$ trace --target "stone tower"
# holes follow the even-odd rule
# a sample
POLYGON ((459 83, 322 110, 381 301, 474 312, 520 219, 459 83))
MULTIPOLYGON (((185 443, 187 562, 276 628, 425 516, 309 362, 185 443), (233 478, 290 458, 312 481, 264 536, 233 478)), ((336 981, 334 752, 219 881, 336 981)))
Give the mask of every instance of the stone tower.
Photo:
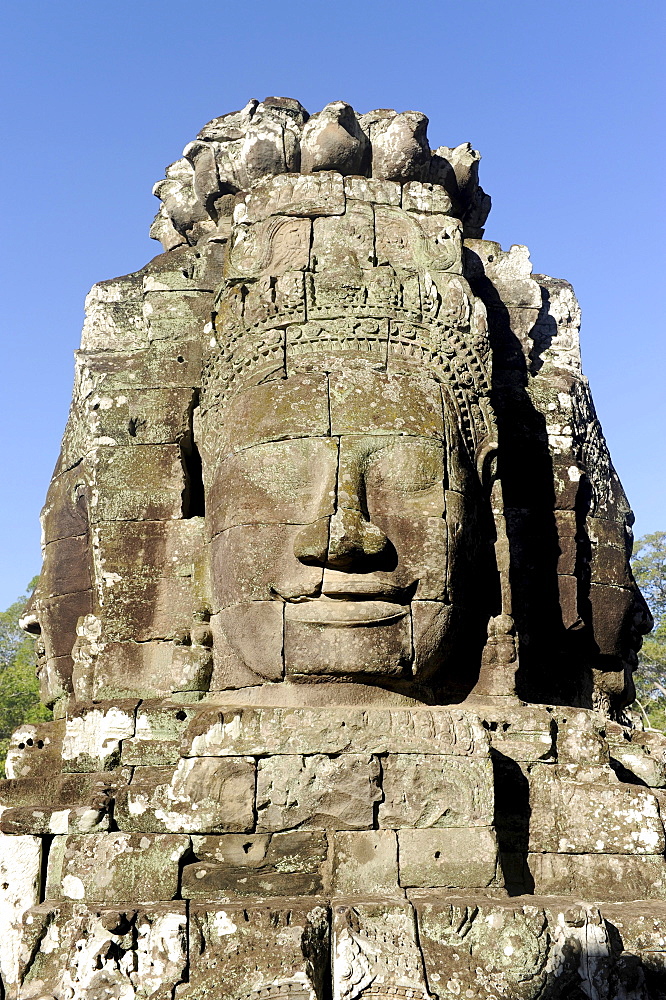
POLYGON ((608 454, 579 359, 579 307, 568 283, 532 273, 527 250, 482 239, 490 200, 478 184, 478 153, 467 144, 430 150, 424 114, 379 110, 361 115, 341 101, 310 117, 295 99, 270 98, 209 122, 154 188, 162 204, 151 231, 165 251, 137 273, 96 285, 89 296, 70 417, 43 514, 45 566, 24 626, 39 636, 41 689, 56 721, 16 731, 0 791, 1 968, 5 997, 23 1000, 397 1000, 439 998, 641 1000, 666 996, 666 862, 661 803, 666 780, 666 739, 632 728, 626 715, 640 640, 651 620, 629 569, 632 516, 608 454))

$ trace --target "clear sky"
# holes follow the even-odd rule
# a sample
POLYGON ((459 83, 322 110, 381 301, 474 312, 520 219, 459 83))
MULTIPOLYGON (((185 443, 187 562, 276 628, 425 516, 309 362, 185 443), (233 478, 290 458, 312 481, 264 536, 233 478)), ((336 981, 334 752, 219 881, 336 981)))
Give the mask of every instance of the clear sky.
POLYGON ((0 609, 21 593, 40 565, 38 516, 57 454, 71 394, 74 350, 79 343, 84 297, 92 283, 136 270, 161 249, 146 235, 157 205, 150 188, 207 120, 269 94, 297 97, 311 112, 341 98, 362 112, 381 106, 427 113, 431 147, 469 141, 482 152, 481 181, 494 200, 485 236, 502 244, 523 243, 530 247, 535 271, 571 280, 583 307, 583 362, 615 463, 636 513, 636 534, 666 528, 666 354, 664 346, 664 123, 664 0, 381 0, 277 0, 244 4, 222 0, 137 0, 44 2, 9 0, 0 19, 3 42, 1 183, 4 231, 0 251, 2 370, 3 473, 0 479, 0 609))

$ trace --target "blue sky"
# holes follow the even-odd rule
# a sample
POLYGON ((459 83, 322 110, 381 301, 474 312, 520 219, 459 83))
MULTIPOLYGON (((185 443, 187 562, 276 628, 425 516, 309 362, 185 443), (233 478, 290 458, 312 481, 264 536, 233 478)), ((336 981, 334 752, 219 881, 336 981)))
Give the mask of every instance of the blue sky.
POLYGON ((0 19, 3 41, 3 155, 0 162, 4 231, 0 249, 2 370, 3 474, 0 478, 0 607, 6 607, 40 568, 38 515, 57 454, 71 394, 74 349, 79 345, 84 296, 93 282, 137 270, 160 249, 146 234, 157 205, 150 189, 205 121, 270 94, 297 97, 312 113, 331 100, 345 99, 362 112, 377 107, 423 110, 430 118, 430 146, 469 141, 482 152, 481 181, 494 200, 485 235, 507 247, 520 242, 530 246, 535 271, 571 280, 582 304, 583 362, 615 463, 636 513, 636 534, 666 528, 666 411, 663 289, 664 153, 664 6, 662 0, 540 0, 440 0, 436 2, 259 0, 251 5, 212 0, 55 3, 9 0, 0 19))

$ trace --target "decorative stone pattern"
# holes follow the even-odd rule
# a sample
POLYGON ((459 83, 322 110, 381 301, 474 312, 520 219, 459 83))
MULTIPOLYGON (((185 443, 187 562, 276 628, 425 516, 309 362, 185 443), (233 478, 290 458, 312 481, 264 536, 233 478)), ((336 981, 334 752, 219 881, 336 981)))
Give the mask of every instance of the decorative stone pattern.
POLYGON ((478 153, 468 144, 430 150, 424 114, 383 110, 360 114, 340 101, 311 116, 292 98, 268 98, 208 123, 154 189, 162 204, 151 231, 166 250, 139 272, 95 285, 88 298, 72 408, 43 513, 44 568, 23 626, 37 636, 42 699, 54 708, 54 722, 22 726, 12 737, 0 799, 0 991, 7 1000, 501 1000, 666 1000, 666 737, 637 730, 626 716, 638 648, 650 618, 630 573, 631 513, 608 456, 579 357, 580 310, 568 282, 532 274, 528 251, 482 239, 490 200, 478 184, 478 153))

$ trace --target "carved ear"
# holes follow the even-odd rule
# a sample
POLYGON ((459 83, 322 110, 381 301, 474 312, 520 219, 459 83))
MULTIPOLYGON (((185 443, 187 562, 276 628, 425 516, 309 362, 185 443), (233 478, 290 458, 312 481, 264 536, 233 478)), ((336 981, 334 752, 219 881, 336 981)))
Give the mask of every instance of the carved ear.
POLYGON ((485 438, 477 448, 475 459, 477 473, 483 487, 490 490, 497 477, 497 457, 498 443, 493 439, 485 438))

